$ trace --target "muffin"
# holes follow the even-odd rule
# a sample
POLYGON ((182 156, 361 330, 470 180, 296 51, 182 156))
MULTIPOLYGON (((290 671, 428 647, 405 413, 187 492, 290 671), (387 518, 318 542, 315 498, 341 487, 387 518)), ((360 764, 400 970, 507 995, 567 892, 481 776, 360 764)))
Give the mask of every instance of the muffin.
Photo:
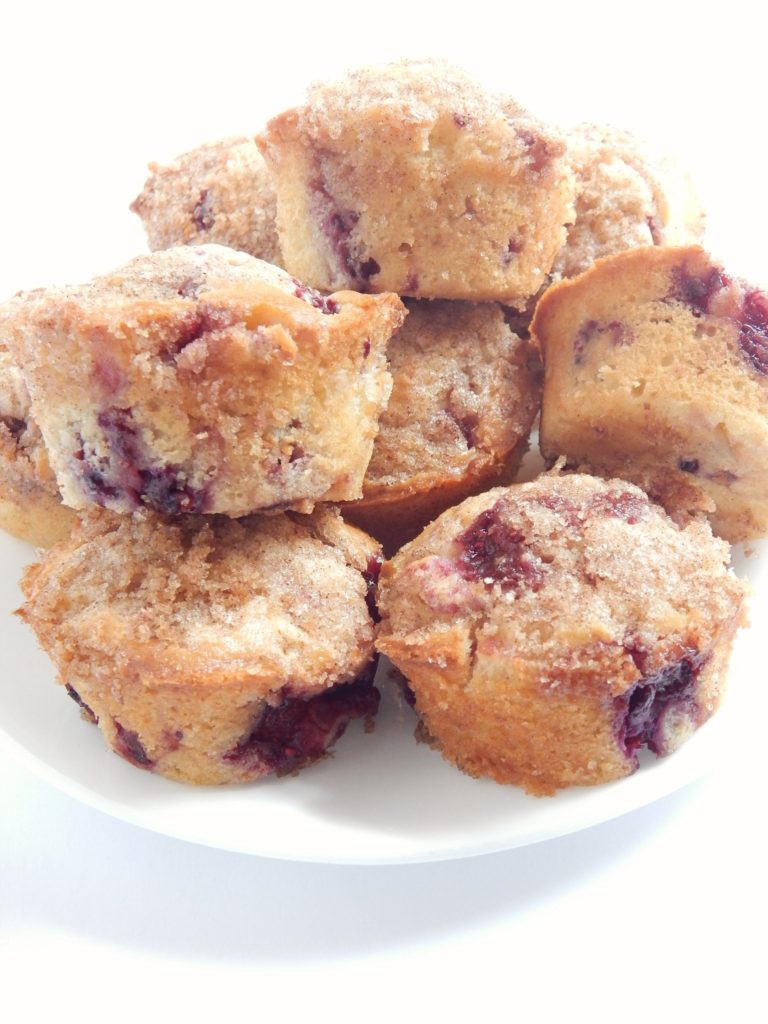
POLYGON ((385 355, 386 342, 406 314, 396 295, 364 296, 347 292, 325 298, 269 264, 221 246, 172 248, 136 259, 121 270, 83 286, 42 290, 21 306, 8 331, 30 392, 33 415, 40 427, 64 501, 75 509, 97 504, 125 514, 145 506, 163 514, 216 513, 239 516, 258 510, 292 509, 310 511, 314 502, 359 498, 380 414, 392 388, 385 355))
POLYGON ((540 441, 544 458, 566 457, 567 462, 603 476, 618 476, 640 485, 681 521, 690 516, 707 515, 715 532, 734 543, 768 533, 768 294, 730 277, 700 247, 640 248, 598 262, 589 272, 550 288, 538 305, 531 329, 543 355, 545 374, 540 441))
POLYGON ((8 306, 0 310, 0 528, 19 538, 40 547, 47 547, 66 537, 74 521, 74 513, 62 505, 38 427, 30 415, 28 395, 20 372, 3 341, 2 319, 7 312, 8 306))
POLYGON ((487 94, 461 71, 441 61, 405 61, 380 67, 359 70, 334 83, 315 85, 305 105, 276 116, 257 139, 271 172, 277 195, 277 224, 285 267, 293 274, 320 289, 348 288, 376 292, 389 290, 413 297, 521 301, 539 290, 565 240, 565 225, 573 219, 574 180, 560 135, 540 124, 513 102, 487 94))
POLYGON ((96 721, 110 748, 133 764, 175 780, 197 784, 244 782, 271 773, 290 773, 322 757, 352 719, 375 714, 379 695, 372 685, 374 627, 367 605, 369 564, 377 562, 378 545, 327 509, 305 518, 291 514, 234 521, 224 517, 183 517, 169 522, 145 511, 126 517, 97 509, 84 515, 69 538, 49 551, 41 563, 26 570, 22 586, 27 601, 20 612, 56 665, 61 683, 91 721, 96 721))
POLYGON ((392 395, 382 418, 363 486, 363 499, 343 506, 343 515, 381 540, 389 554, 413 537, 436 515, 469 495, 512 479, 528 446, 529 433, 540 404, 540 364, 534 348, 511 333, 497 304, 410 300, 407 321, 389 342, 388 353, 393 381, 392 395))
POLYGON ((679 245, 701 242, 704 232, 704 213, 688 176, 671 159, 651 156, 649 148, 628 132, 608 125, 581 124, 565 132, 569 158, 576 177, 575 222, 569 226, 565 244, 555 260, 552 272, 553 278, 574 276, 586 270, 598 259, 633 248, 651 245, 679 245))
POLYGON ((550 794, 562 787, 602 783, 631 774, 638 766, 637 751, 646 746, 659 756, 671 753, 713 714, 721 701, 732 640, 744 616, 745 587, 727 570, 728 548, 700 521, 679 528, 634 485, 576 474, 555 475, 470 498, 445 513, 382 568, 379 597, 382 620, 377 645, 407 678, 426 730, 445 758, 471 775, 522 786, 533 795, 550 794))
POLYGON ((260 152, 252 138, 234 137, 205 144, 180 156, 168 165, 150 164, 150 175, 141 194, 132 202, 131 209, 141 218, 151 250, 158 250, 185 244, 217 243, 242 251, 273 264, 282 265, 275 221, 276 199, 270 176, 260 152))

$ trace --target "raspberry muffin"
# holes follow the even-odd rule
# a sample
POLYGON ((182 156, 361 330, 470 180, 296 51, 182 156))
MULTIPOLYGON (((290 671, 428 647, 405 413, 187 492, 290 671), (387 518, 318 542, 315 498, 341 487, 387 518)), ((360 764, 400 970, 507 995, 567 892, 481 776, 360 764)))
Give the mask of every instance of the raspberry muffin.
POLYGON ((39 547, 47 547, 66 537, 74 521, 74 513, 62 505, 56 484, 39 430, 29 412, 29 398, 20 372, 2 341, 2 319, 9 313, 12 303, 0 310, 0 528, 39 547))
POLYGON ((97 723, 110 747, 133 764, 175 780, 197 784, 244 782, 274 772, 289 773, 321 758, 352 719, 375 714, 379 695, 372 685, 374 628, 367 604, 371 565, 377 564, 378 545, 355 528, 344 525, 335 511, 323 510, 312 516, 249 517, 237 522, 223 517, 185 517, 169 522, 143 511, 128 517, 98 510, 85 515, 68 540, 51 549, 40 564, 28 568, 22 584, 27 603, 20 611, 56 664, 61 682, 89 719, 97 723))
POLYGON ((566 132, 568 153, 576 178, 575 222, 569 226, 565 245, 556 258, 553 268, 553 277, 571 277, 588 269, 597 259, 636 247, 652 245, 680 245, 702 241, 704 231, 704 213, 689 178, 670 159, 650 157, 648 148, 628 132, 606 125, 582 124, 566 132))
POLYGON ((392 388, 385 355, 386 342, 406 314, 396 295, 366 296, 348 292, 325 298, 269 264, 221 246, 177 247, 136 259, 125 268, 82 287, 46 289, 21 307, 9 330, 30 391, 33 415, 40 426, 64 501, 75 509, 95 503, 123 513, 145 506, 163 514, 216 513, 239 516, 255 510, 294 509, 309 512, 314 502, 359 498, 380 415, 392 388))
POLYGON ((472 775, 523 786, 530 794, 547 795, 562 787, 603 783, 628 775, 638 768, 637 752, 645 745, 659 756, 672 752, 712 715, 721 700, 732 640, 744 617, 745 588, 726 567, 729 549, 700 521, 680 529, 634 485, 577 475, 554 476, 473 497, 443 515, 382 568, 379 597, 382 620, 378 646, 406 676, 427 732, 446 759, 472 775))
POLYGON ((534 348, 511 333, 497 304, 410 300, 405 324, 391 339, 388 350, 394 390, 382 418, 364 482, 362 500, 344 506, 343 515, 379 538, 390 553, 415 536, 435 515, 469 495, 513 478, 528 444, 529 433, 540 404, 540 364, 534 348))
POLYGON ((440 61, 406 61, 352 73, 338 82, 314 86, 305 105, 274 118, 258 140, 276 185, 279 240, 287 270, 321 289, 346 288, 376 292, 388 290, 415 297, 521 301, 538 291, 565 239, 565 225, 573 219, 574 178, 566 160, 563 139, 508 100, 487 94, 460 70, 440 61))
POLYGON ((662 503, 678 519, 705 513, 716 532, 733 543, 768 533, 768 294, 730 277, 699 247, 637 249, 598 262, 594 268, 577 278, 551 287, 538 305, 532 328, 544 358, 545 376, 540 442, 545 459, 565 456, 569 464, 633 481, 662 503))
POLYGON ((141 193, 130 207, 142 220, 151 250, 158 250, 184 244, 218 243, 250 254, 273 264, 282 265, 275 221, 275 195, 269 173, 254 140, 247 137, 236 137, 208 143, 180 156, 168 165, 150 164, 150 175, 141 193))

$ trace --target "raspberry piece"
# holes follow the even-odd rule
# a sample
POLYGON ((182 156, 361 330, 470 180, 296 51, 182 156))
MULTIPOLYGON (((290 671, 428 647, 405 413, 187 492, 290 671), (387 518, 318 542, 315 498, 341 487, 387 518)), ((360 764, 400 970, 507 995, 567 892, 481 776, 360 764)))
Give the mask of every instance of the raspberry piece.
POLYGON ((544 570, 542 563, 526 544, 524 534, 505 523, 502 518, 504 504, 501 500, 483 512, 457 539, 457 544, 463 549, 457 560, 459 574, 466 580, 481 582, 489 586, 499 582, 503 591, 519 592, 525 589, 539 590, 543 584, 544 570))
POLYGON ((320 758, 333 743, 339 739, 352 719, 373 716, 378 708, 380 694, 372 684, 372 672, 370 668, 363 676, 351 683, 336 686, 310 699, 288 698, 276 707, 268 707, 249 736, 223 756, 228 763, 245 762, 254 769, 258 768, 284 775, 320 758))
POLYGON ((115 749, 118 754, 135 766, 149 770, 153 768, 155 763, 148 755, 135 731, 127 730, 115 719, 116 738, 115 749))
MULTIPOLYGON (((693 714, 697 709, 695 698, 696 682, 704 661, 699 652, 691 651, 679 660, 640 680, 629 694, 625 694, 617 700, 619 744, 629 758, 644 745, 658 755, 663 755, 663 725, 666 714, 673 709, 693 714)), ((636 663, 643 658, 641 652, 632 658, 636 663)))
POLYGON ((768 374, 768 296, 758 290, 751 290, 744 298, 740 322, 739 341, 742 351, 755 369, 760 373, 764 375, 768 374))
POLYGON ((730 279, 719 267, 711 267, 701 275, 691 274, 684 265, 673 269, 672 274, 672 284, 667 295, 667 299, 673 299, 688 305, 697 317, 709 313, 712 300, 717 293, 730 284, 730 279))

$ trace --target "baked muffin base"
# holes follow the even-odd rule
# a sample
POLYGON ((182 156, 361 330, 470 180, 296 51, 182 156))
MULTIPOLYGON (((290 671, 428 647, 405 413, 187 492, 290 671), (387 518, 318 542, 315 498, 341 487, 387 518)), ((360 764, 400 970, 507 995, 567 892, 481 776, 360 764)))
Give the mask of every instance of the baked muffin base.
POLYGON ((293 774, 326 756, 352 720, 362 717, 369 728, 379 706, 380 693, 372 684, 376 664, 372 664, 354 681, 336 685, 306 698, 275 694, 268 699, 246 686, 223 694, 209 687, 187 687, 181 693, 177 685, 147 687, 137 681, 121 686, 119 694, 109 694, 85 680, 64 684, 68 694, 80 707, 83 718, 99 727, 110 749, 136 767, 154 772, 172 780, 194 785, 217 785, 249 782, 273 774, 280 776, 293 774), (141 721, 141 733, 129 726, 141 721), (147 705, 152 707, 152 719, 147 721, 147 705))

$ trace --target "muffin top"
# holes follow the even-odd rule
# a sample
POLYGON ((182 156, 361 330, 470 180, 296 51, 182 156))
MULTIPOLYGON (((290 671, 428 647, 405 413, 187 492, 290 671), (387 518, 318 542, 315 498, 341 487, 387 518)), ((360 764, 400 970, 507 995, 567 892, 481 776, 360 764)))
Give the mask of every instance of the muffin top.
MULTIPOLYGON (((414 125, 432 122, 447 110, 458 117, 490 118, 499 116, 500 106, 498 98, 484 91, 474 79, 459 68, 444 60, 434 59, 410 59, 354 70, 335 81, 316 83, 310 88, 303 114, 311 123, 321 124, 330 134, 362 113, 374 112, 385 121, 398 119, 401 123, 414 125)), ((516 105, 515 112, 523 112, 516 105)))
POLYGON ((474 636, 474 645, 540 664, 542 675, 554 682, 576 664, 591 672, 613 654, 617 668, 611 684, 619 693, 640 675, 650 673, 687 650, 709 650, 720 629, 739 611, 745 589, 727 568, 729 546, 713 537, 708 525, 696 521, 682 530, 637 487, 619 480, 603 481, 590 476, 549 474, 529 483, 491 490, 443 514, 382 569, 380 596, 382 650, 386 653, 390 634, 407 646, 435 645, 456 629, 474 636))
MULTIPOLYGON (((19 295, 0 310, 0 329, 24 356, 24 346, 18 346, 18 335, 27 333, 30 349, 37 347, 36 331, 56 327, 69 334, 73 328, 91 332, 103 324, 131 330, 132 351, 152 350, 164 344, 161 327, 166 323, 182 331, 180 351, 202 335, 224 330, 239 323, 249 331, 257 331, 260 325, 279 328, 282 319, 278 304, 301 335, 323 337, 334 319, 320 314, 340 314, 343 319, 362 315, 385 299, 346 292, 337 300, 318 293, 275 266, 224 246, 212 244, 194 247, 180 246, 137 257, 122 268, 84 284, 40 289, 19 295)), ((291 345, 284 330, 269 335, 277 344, 260 346, 262 357, 275 350, 280 358, 286 357, 285 347, 291 345)))
POLYGON ((151 249, 162 249, 181 244, 220 243, 251 254, 272 263, 280 263, 281 257, 275 222, 275 195, 269 172, 253 138, 233 137, 204 144, 180 156, 167 165, 151 164, 149 177, 142 192, 131 205, 131 210, 141 217, 151 249))
POLYGON ((366 602, 370 587, 370 567, 376 563, 379 546, 360 531, 343 524, 337 512, 327 507, 311 516, 252 517, 235 521, 220 517, 184 517, 170 524, 145 511, 127 517, 101 511, 84 515, 68 540, 52 549, 40 564, 28 568, 22 584, 27 601, 22 611, 57 663, 81 662, 85 675, 96 673, 144 684, 219 685, 248 683, 252 690, 268 693, 278 687, 305 692, 354 677, 372 656, 373 625, 366 602))
POLYGON ((459 140, 459 155, 466 156, 471 150, 497 162, 512 161, 509 170, 510 179, 526 166, 537 173, 565 152, 565 144, 559 132, 540 123, 511 98, 488 92, 462 70, 443 60, 404 60, 384 65, 353 70, 336 81, 317 83, 309 90, 306 103, 273 119, 262 137, 256 138, 263 151, 270 149, 267 140, 279 137, 284 129, 306 136, 317 144, 324 138, 334 150, 347 138, 356 140, 359 145, 374 140, 385 142, 387 138, 440 159, 445 141, 439 134, 423 135, 445 120, 453 129, 471 128, 464 143, 459 140))
POLYGON ((28 294, 33 298, 59 299, 74 298, 87 307, 133 299, 173 300, 194 298, 197 292, 235 285, 267 284, 280 289, 287 294, 295 294, 298 284, 283 270, 247 254, 225 246, 211 243, 197 246, 179 246, 136 257, 124 266, 84 284, 49 288, 28 294))

